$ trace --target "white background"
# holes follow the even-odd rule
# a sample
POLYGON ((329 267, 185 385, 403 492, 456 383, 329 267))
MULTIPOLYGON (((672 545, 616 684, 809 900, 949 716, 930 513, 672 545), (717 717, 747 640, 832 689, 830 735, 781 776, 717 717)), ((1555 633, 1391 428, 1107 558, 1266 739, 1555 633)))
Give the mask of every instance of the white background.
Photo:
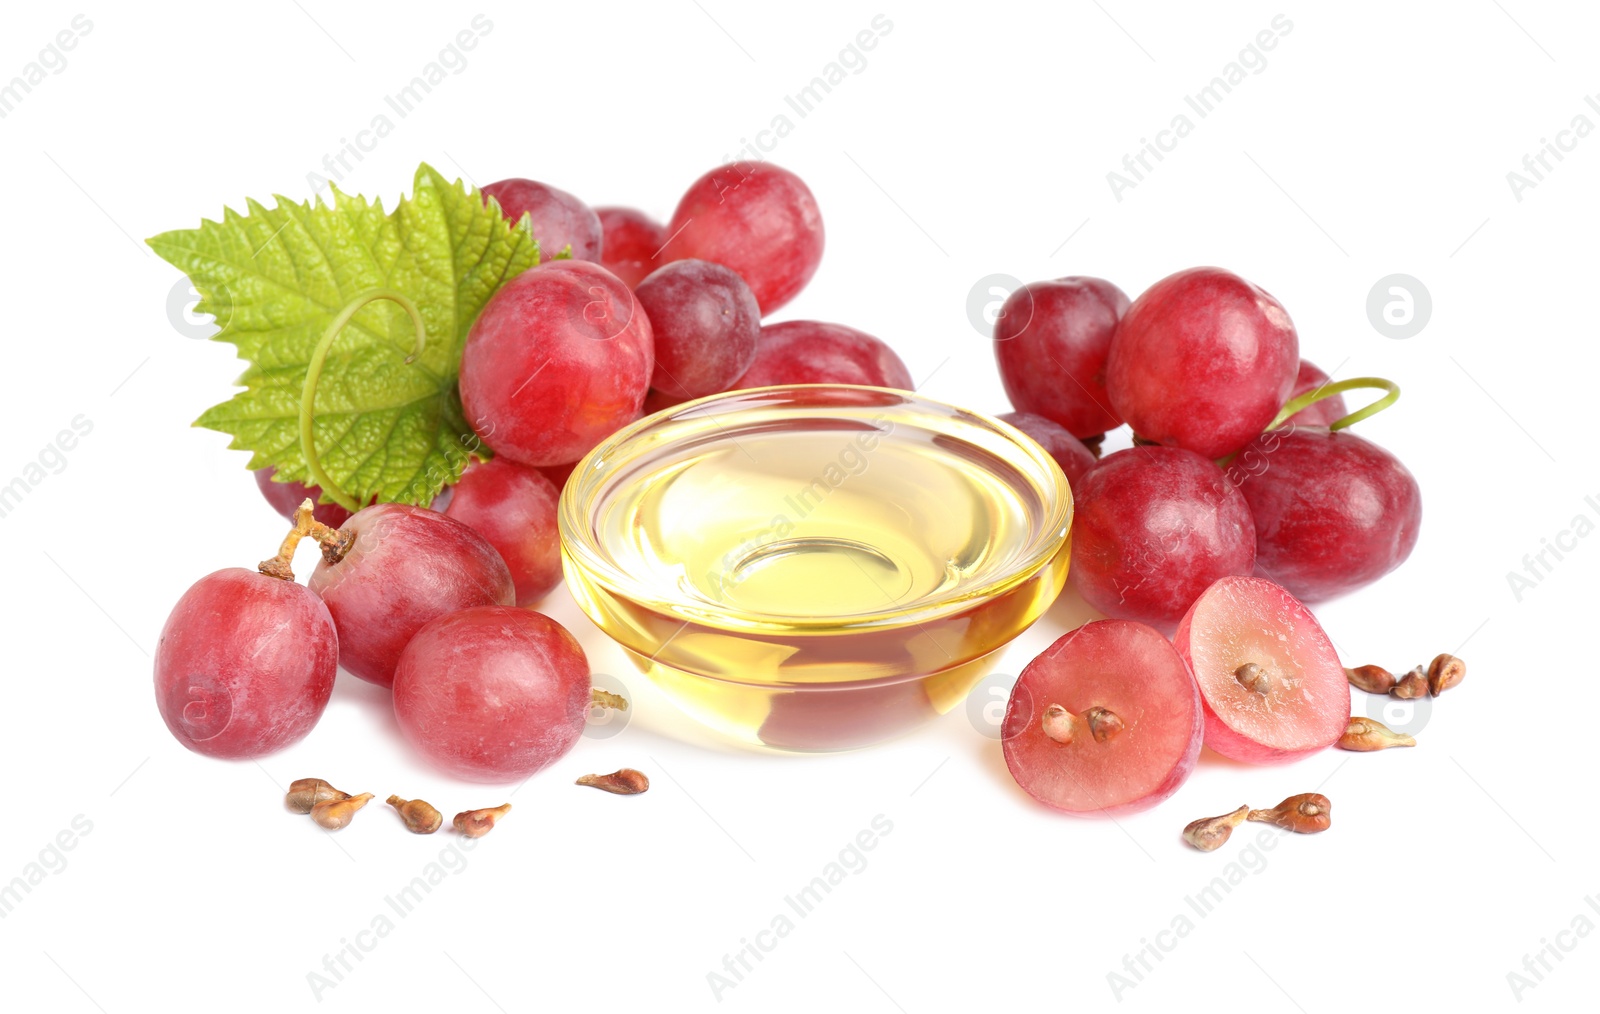
MULTIPOLYGON (((1574 947, 1520 1002, 1528 1009, 1574 1009, 1599 986, 1600 939, 1564 934, 1599 890, 1592 797, 1597 539, 1584 540, 1518 601, 1505 576, 1584 513, 1594 519, 1594 241, 1600 137, 1587 137, 1519 202, 1505 176, 1580 113, 1599 86, 1593 8, 1518 0, 1439 5, 984 3, 937 16, 924 5, 755 5, 683 0, 608 10, 598 4, 283 3, 9 6, 0 36, 0 81, 21 70, 81 10, 94 25, 66 61, 1 121, 5 391, 0 483, 11 480, 79 413, 94 429, 0 526, 6 574, 1 883, 45 856, 56 869, 0 921, 0 1003, 17 1010, 679 1010, 1235 1009, 1324 1011, 1515 1007, 1507 975, 1548 941, 1574 947), (1297 322, 1304 354, 1339 376, 1387 375, 1405 389, 1400 405, 1359 428, 1406 460, 1425 492, 1422 537, 1408 564, 1379 584, 1316 610, 1348 662, 1408 666, 1457 649, 1470 665, 1466 684, 1436 703, 1417 750, 1316 756, 1286 768, 1244 768, 1205 754, 1194 777, 1164 806, 1116 822, 1067 819, 1036 806, 1010 782, 997 746, 960 710, 889 746, 833 757, 758 756, 712 740, 650 689, 558 590, 546 605, 636 697, 633 723, 613 739, 590 739, 517 792, 513 814, 320 998, 308 979, 456 838, 406 836, 380 805, 335 837, 280 809, 281 785, 298 776, 430 799, 447 812, 503 802, 510 788, 471 787, 428 772, 402 748, 383 691, 345 676, 311 737, 260 764, 205 760, 172 741, 152 704, 149 657, 168 609, 198 576, 267 556, 284 530, 221 435, 188 427, 241 370, 228 345, 192 340, 164 306, 177 275, 140 241, 276 192, 303 199, 306 173, 372 119, 481 10, 494 25, 475 51, 341 185, 393 201, 421 159, 481 184, 516 174, 667 217, 682 188, 784 112, 797 122, 769 157, 806 178, 825 213, 828 249, 816 281, 780 315, 840 320, 888 339, 931 395, 989 411, 1006 408, 987 343, 966 319, 967 293, 982 276, 1104 275, 1133 294, 1174 269, 1212 262, 1240 272, 1278 295, 1297 322), (1186 821, 1320 787, 1335 803, 1330 833, 1284 840, 1203 920, 1184 903, 1254 839, 1202 856, 1177 839, 1186 821), (1277 50, 1142 183, 1115 200, 1105 176, 1282 12, 1294 25, 1277 50), (893 824, 868 860, 720 999, 707 977, 880 814, 893 824), (1415 338, 1384 338, 1367 320, 1368 289, 1394 271, 1416 276, 1432 294, 1433 318, 1415 338), (802 121, 784 104, 881 12, 894 24, 866 61, 802 121), (1120 998, 1106 977, 1183 912, 1196 927, 1120 998), (630 800, 572 787, 573 776, 627 764, 654 776, 651 793, 630 800), (46 847, 80 815, 93 826, 59 864, 46 847)), ((1006 656, 1009 673, 1087 614, 1070 594, 1006 656)))

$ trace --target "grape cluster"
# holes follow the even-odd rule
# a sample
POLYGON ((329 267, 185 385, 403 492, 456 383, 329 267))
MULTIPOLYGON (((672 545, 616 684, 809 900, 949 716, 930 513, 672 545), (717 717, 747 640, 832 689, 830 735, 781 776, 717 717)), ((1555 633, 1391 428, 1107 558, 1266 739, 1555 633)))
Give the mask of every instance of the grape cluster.
POLYGON ((1285 762, 1336 744, 1350 721, 1350 684, 1331 643, 1303 601, 1321 601, 1366 585, 1402 564, 1416 543, 1421 510, 1417 482, 1393 455, 1346 429, 1398 396, 1392 383, 1365 379, 1337 383, 1300 355, 1297 335, 1286 309, 1266 291, 1227 271, 1202 266, 1161 279, 1132 302, 1110 282, 1077 276, 1022 286, 1003 304, 995 326, 995 356, 1015 413, 1006 419, 1041 443, 1063 465, 1076 500, 1070 579, 1083 599, 1111 619, 1091 622, 1061 638, 1023 670, 1010 698, 1004 726, 1006 761, 1019 786, 1049 806, 1073 813, 1104 813, 1150 806, 1174 792, 1194 767, 1202 743, 1225 757, 1252 763, 1285 762), (1388 398, 1349 414, 1340 392, 1359 386, 1387 387, 1388 398), (1129 425, 1134 446, 1094 460, 1106 431, 1129 425))
POLYGON ((191 750, 220 757, 258 757, 307 735, 328 703, 337 669, 392 690, 397 723, 408 743, 438 766, 463 778, 499 782, 526 777, 569 751, 591 706, 590 672, 581 646, 558 622, 530 609, 562 579, 557 517, 560 488, 584 453, 644 412, 731 389, 785 383, 856 383, 911 387, 907 368, 884 342, 844 325, 805 320, 763 326, 762 317, 792 300, 817 271, 825 240, 820 212, 809 188, 796 175, 769 164, 737 164, 711 170, 691 185, 666 226, 629 207, 592 208, 564 190, 531 179, 506 179, 483 188, 484 199, 515 223, 526 218, 545 260, 502 285, 470 325, 460 364, 459 397, 482 450, 429 507, 376 502, 352 513, 316 486, 277 481, 270 467, 255 473, 263 497, 295 525, 280 554, 257 570, 229 569, 200 580, 179 602, 162 635, 155 666, 158 705, 172 733, 191 750), (323 558, 305 586, 293 582, 293 544, 308 536, 323 545, 323 558))

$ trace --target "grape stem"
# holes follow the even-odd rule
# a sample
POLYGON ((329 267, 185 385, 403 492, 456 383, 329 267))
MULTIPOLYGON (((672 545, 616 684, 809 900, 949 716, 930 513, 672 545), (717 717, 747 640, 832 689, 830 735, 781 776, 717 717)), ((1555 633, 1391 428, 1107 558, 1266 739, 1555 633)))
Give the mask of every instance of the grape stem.
POLYGON ((320 544, 324 560, 331 565, 340 562, 354 541, 354 536, 345 530, 332 528, 316 520, 313 515, 314 503, 307 497, 296 510, 293 518, 294 526, 285 537, 276 556, 257 565, 260 574, 293 582, 292 559, 300 541, 308 535, 320 544))
POLYGON ((404 295, 391 289, 376 288, 357 296, 343 307, 326 328, 313 352, 303 384, 299 409, 299 434, 302 453, 312 480, 336 503, 353 513, 363 506, 325 471, 316 452, 313 433, 314 397, 324 363, 333 342, 358 311, 375 300, 386 299, 401 305, 411 319, 415 332, 415 342, 411 352, 404 361, 409 365, 423 352, 426 342, 426 333, 423 321, 414 303, 404 295))
POLYGON ((1399 386, 1385 378, 1361 377, 1326 383, 1293 399, 1285 404, 1268 428, 1276 429, 1298 412, 1319 401, 1350 390, 1364 388, 1383 390, 1387 392, 1385 396, 1331 423, 1328 428, 1332 431, 1343 429, 1377 414, 1396 402, 1400 394, 1399 386))

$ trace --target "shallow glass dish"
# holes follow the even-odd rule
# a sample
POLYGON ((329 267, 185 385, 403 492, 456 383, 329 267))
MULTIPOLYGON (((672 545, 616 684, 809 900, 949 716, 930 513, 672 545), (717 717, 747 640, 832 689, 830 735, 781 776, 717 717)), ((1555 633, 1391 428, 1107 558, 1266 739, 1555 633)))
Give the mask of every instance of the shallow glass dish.
POLYGON ((686 713, 750 745, 800 751, 847 749, 893 737, 955 707, 998 659, 995 653, 1036 620, 1060 592, 1066 577, 1073 503, 1060 467, 1031 439, 997 420, 905 391, 842 385, 801 385, 734 391, 676 406, 627 426, 596 447, 575 469, 562 494, 559 516, 565 574, 578 604, 686 713))

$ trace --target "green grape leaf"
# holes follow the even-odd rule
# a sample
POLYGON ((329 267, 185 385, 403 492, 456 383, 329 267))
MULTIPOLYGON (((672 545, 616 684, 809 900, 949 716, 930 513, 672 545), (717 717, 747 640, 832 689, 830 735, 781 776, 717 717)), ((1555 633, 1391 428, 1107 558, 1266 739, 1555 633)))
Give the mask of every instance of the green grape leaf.
POLYGON ((214 339, 231 343, 249 366, 238 382, 244 389, 202 414, 196 425, 228 433, 232 448, 252 451, 249 468, 274 467, 280 480, 312 483, 298 438, 300 394, 314 348, 333 318, 353 299, 377 287, 398 291, 414 303, 424 322, 428 343, 416 361, 405 363, 416 336, 405 310, 389 300, 370 303, 357 313, 331 346, 316 392, 313 431, 317 455, 325 471, 358 502, 377 500, 428 504, 445 485, 456 480, 473 456, 486 456, 462 410, 457 382, 462 349, 474 319, 496 290, 540 259, 527 215, 515 224, 505 221, 498 204, 460 181, 450 182, 425 163, 417 169, 412 193, 387 214, 380 203, 332 189, 331 198, 312 204, 276 196, 273 209, 248 200, 245 216, 225 208, 221 222, 203 221, 199 228, 163 233, 147 241, 157 254, 187 274, 201 298, 195 310, 213 315, 221 329, 214 339))

